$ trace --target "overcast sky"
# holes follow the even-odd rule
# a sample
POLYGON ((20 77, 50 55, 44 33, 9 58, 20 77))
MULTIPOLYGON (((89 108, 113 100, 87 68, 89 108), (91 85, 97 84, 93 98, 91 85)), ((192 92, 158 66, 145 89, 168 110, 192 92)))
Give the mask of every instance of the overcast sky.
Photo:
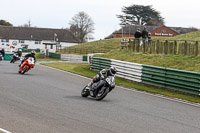
POLYGON ((122 7, 129 6, 133 4, 144 5, 152 5, 154 9, 155 9, 161 13, 161 16, 165 18, 165 26, 184 27, 193 27, 200 28, 200 16, 199 18, 200 10, 200 0, 0 0, 0 19, 3 19, 11 23, 15 26, 23 25, 30 20, 32 26, 44 28, 69 28, 69 23, 73 16, 79 12, 83 11, 91 17, 94 22, 95 33, 93 35, 95 38, 95 40, 102 39, 110 34, 114 31, 120 28, 119 24, 120 22, 116 15, 122 14, 122 7))

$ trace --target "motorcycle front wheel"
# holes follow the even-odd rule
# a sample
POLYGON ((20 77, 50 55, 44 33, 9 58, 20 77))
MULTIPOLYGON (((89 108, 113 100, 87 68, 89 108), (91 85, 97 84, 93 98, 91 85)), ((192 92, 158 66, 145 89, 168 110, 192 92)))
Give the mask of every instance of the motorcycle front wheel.
POLYGON ((86 97, 89 96, 89 91, 87 90, 86 89, 87 86, 85 86, 82 91, 81 94, 82 97, 86 97))
POLYGON ((107 88, 105 89, 100 89, 97 94, 96 96, 96 100, 99 101, 106 97, 107 93, 108 95, 109 89, 107 88))
POLYGON ((10 63, 14 63, 13 58, 10 62, 10 63))

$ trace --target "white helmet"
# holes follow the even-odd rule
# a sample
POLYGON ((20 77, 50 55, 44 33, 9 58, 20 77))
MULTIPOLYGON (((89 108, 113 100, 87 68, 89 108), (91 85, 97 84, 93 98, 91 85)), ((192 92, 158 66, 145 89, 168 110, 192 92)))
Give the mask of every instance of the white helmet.
POLYGON ((112 67, 114 66, 110 67, 109 71, 111 75, 115 75, 117 71, 116 67, 112 67))

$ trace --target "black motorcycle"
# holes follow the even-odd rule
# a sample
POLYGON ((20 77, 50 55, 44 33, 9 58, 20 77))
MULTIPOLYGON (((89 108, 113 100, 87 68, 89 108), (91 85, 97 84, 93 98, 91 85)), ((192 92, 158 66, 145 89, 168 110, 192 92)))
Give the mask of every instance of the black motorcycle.
POLYGON ((3 56, 0 52, 0 61, 3 60, 3 56))
POLYGON ((10 63, 14 63, 18 60, 20 60, 20 58, 18 54, 14 53, 11 61, 10 62, 10 63))
POLYGON ((84 87, 81 93, 82 97, 88 97, 89 95, 94 98, 98 101, 99 101, 105 98, 108 93, 113 89, 115 88, 115 77, 113 76, 108 76, 108 77, 97 82, 92 85, 91 89, 87 86, 84 87))

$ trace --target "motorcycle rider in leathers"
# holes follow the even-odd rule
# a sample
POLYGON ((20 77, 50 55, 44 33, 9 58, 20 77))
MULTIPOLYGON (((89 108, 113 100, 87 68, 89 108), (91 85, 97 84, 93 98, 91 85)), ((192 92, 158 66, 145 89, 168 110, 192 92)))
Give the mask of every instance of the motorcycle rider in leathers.
MULTIPOLYGON (((92 81, 88 84, 88 88, 85 89, 92 89, 93 82, 94 83, 100 81, 100 80, 105 78, 109 76, 115 76, 115 75, 117 71, 118 70, 114 67, 110 67, 109 69, 104 69, 99 72, 95 77, 93 77, 92 81)), ((113 88, 116 86, 112 86, 113 88)))
POLYGON ((33 52, 32 50, 30 54, 26 54, 23 60, 22 59, 20 66, 19 64, 19 68, 21 65, 21 63, 22 65, 24 61, 30 57, 33 57, 34 58, 34 62, 36 62, 35 52, 36 53, 33 49, 33 52))

